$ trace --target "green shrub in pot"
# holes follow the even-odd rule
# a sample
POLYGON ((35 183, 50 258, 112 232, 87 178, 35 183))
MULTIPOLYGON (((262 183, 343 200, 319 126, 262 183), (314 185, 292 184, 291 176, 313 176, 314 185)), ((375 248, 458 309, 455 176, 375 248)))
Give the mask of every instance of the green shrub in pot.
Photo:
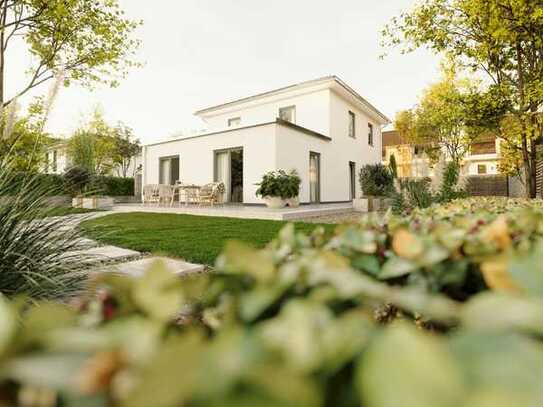
POLYGON ((287 173, 285 170, 279 170, 275 171, 271 171, 265 174, 264 175, 261 182, 257 184, 259 187, 256 192, 256 195, 262 197, 270 207, 282 207, 288 204, 290 206, 297 206, 299 203, 298 199, 301 179, 295 170, 293 170, 287 173))

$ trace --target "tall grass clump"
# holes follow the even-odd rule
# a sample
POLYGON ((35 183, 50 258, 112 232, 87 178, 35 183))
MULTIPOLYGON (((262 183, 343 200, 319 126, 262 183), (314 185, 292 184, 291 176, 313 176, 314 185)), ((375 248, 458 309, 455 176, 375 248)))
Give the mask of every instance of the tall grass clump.
MULTIPOLYGON (((25 295, 35 299, 56 299, 69 297, 79 291, 85 278, 84 273, 80 271, 88 260, 81 250, 86 248, 78 234, 74 218, 69 217, 53 217, 55 209, 48 204, 48 196, 62 195, 61 186, 43 182, 43 177, 29 166, 28 170, 22 174, 15 164, 16 158, 14 151, 8 150, 6 154, 0 156, 0 293, 7 296, 25 295)), ((15 101, 12 106, 0 113, 0 142, 4 142, 12 137, 11 131, 17 118, 14 112, 15 101)), ((28 151, 28 163, 37 159, 38 149, 34 148, 28 151)), ((35 146, 43 142, 41 133, 34 139, 35 146)), ((52 100, 44 103, 46 112, 50 110, 52 100)), ((42 120, 42 129, 46 118, 45 114, 42 120)), ((49 99, 53 99, 54 95, 50 95, 49 99)))
POLYGON ((85 277, 79 270, 85 260, 81 250, 85 248, 72 217, 53 217, 54 207, 48 207, 47 197, 55 194, 55 186, 43 184, 37 174, 27 174, 22 182, 16 183, 17 173, 10 169, 10 161, 1 161, 0 166, 0 293, 9 296, 24 294, 36 299, 52 299, 70 296, 80 290, 85 277))

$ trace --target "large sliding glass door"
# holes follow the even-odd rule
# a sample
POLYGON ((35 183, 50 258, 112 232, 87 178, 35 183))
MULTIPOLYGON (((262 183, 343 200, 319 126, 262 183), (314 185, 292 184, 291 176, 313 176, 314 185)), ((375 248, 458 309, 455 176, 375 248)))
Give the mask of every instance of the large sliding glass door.
POLYGON ((215 176, 215 182, 222 182, 225 186, 224 202, 241 203, 243 202, 243 148, 234 148, 232 149, 219 150, 215 152, 215 168, 214 172, 215 176))
POLYGON ((320 153, 310 152, 309 163, 309 170, 310 192, 310 203, 320 203, 320 153))
POLYGON ((180 161, 179 156, 172 156, 168 157, 163 157, 159 159, 159 183, 166 185, 173 185, 179 180, 180 174, 180 161))

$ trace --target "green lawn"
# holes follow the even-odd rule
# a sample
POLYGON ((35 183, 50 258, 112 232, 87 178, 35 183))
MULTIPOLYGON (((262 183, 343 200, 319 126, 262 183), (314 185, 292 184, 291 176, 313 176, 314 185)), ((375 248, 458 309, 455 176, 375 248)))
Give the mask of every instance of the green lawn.
MULTIPOLYGON (((191 262, 212 265, 227 240, 235 239, 243 241, 257 247, 262 247, 276 236, 278 232, 287 222, 278 221, 243 219, 172 214, 141 213, 129 213, 125 214, 115 214, 84 222, 81 226, 87 235, 102 242, 139 251, 181 258, 191 262)), ((296 230, 309 233, 315 229, 318 224, 295 223, 296 230)), ((335 225, 325 224, 326 231, 334 231, 335 225)))

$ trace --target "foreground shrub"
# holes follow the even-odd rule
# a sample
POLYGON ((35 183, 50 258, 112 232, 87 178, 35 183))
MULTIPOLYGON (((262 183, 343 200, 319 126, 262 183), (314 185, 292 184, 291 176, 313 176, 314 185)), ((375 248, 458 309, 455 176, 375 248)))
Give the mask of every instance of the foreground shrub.
POLYGON ((465 406, 540 406, 543 394, 539 379, 543 373, 543 285, 541 281, 543 210, 541 203, 490 199, 461 201, 414 212, 411 217, 365 218, 360 224, 340 227, 331 240, 318 231, 310 236, 295 233, 290 225, 266 248, 258 251, 237 242, 227 245, 212 275, 180 279, 157 265, 138 279, 105 274, 92 281, 90 297, 71 306, 52 304, 30 307, 0 300, 4 331, 0 342, 2 395, 6 402, 47 398, 51 405, 76 406, 325 406, 406 407, 465 406))
POLYGON ((376 164, 372 165, 366 165, 360 170, 359 179, 360 186, 364 196, 385 196, 389 194, 393 188, 394 176, 391 170, 382 164, 376 164))
POLYGON ((2 200, 0 207, 0 292, 7 296, 26 295, 36 299, 43 298, 60 298, 72 295, 80 290, 84 275, 77 270, 81 268, 80 262, 86 259, 75 250, 84 247, 73 224, 69 219, 47 217, 54 214, 55 208, 48 208, 47 196, 62 194, 58 187, 46 184, 41 175, 29 174, 23 178, 17 173, 13 172, 8 162, 1 162, 0 167, 0 196, 2 200))

